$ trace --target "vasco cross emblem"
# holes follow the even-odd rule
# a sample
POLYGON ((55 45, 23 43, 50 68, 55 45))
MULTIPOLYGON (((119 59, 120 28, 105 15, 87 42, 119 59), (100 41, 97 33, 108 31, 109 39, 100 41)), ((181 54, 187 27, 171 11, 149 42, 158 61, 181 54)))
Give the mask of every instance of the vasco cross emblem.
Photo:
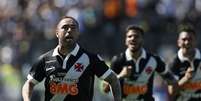
POLYGON ((84 67, 83 64, 79 63, 76 63, 74 66, 74 69, 78 72, 84 71, 83 70, 84 67))

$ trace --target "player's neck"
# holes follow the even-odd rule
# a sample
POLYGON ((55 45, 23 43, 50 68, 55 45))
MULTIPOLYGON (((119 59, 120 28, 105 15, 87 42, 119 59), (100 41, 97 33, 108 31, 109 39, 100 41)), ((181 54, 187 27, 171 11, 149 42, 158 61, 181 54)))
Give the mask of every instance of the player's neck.
POLYGON ((139 50, 132 52, 131 53, 132 58, 136 60, 140 57, 142 53, 142 49, 139 49, 139 50))
POLYGON ((68 54, 75 48, 76 44, 69 45, 65 45, 59 44, 59 50, 58 50, 60 54, 64 55, 65 56, 68 54))
POLYGON ((183 53, 184 57, 187 57, 191 62, 194 58, 195 54, 195 50, 193 49, 190 50, 186 51, 188 50, 184 51, 183 49, 183 53))

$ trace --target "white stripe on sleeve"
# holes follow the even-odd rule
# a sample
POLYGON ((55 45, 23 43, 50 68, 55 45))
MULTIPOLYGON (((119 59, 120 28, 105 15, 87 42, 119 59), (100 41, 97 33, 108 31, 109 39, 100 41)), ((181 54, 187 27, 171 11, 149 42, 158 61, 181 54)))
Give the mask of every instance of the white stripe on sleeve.
POLYGON ((103 80, 105 79, 105 78, 111 74, 112 70, 110 69, 109 69, 99 78, 103 80))
POLYGON ((27 79, 29 80, 34 84, 38 84, 39 82, 32 77, 34 76, 32 76, 29 74, 28 73, 27 79))

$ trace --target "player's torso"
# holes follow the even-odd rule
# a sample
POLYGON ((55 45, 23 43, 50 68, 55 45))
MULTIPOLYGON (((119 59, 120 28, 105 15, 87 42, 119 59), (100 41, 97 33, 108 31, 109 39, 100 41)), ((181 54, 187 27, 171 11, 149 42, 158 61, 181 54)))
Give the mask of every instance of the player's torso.
POLYGON ((133 99, 141 101, 145 101, 149 99, 151 101, 153 100, 152 93, 153 84, 154 72, 156 68, 157 63, 155 59, 150 55, 149 54, 146 58, 140 59, 141 60, 136 62, 134 61, 128 61, 125 59, 124 61, 129 63, 127 63, 123 66, 121 67, 128 66, 132 66, 132 68, 131 75, 127 78, 124 79, 122 84, 123 84, 122 88, 124 96, 126 100, 127 101, 133 100, 133 99), (154 60, 154 62, 156 63, 152 64, 154 60))
POLYGON ((186 70, 187 72, 188 67, 194 68, 193 69, 193 74, 192 79, 188 82, 181 86, 180 87, 181 90, 180 97, 177 98, 178 101, 181 101, 178 99, 189 101, 193 101, 193 99, 200 99, 201 101, 201 74, 200 76, 201 72, 201 64, 200 66, 201 61, 200 59, 196 59, 192 61, 182 61, 178 58, 175 58, 175 61, 172 68, 173 68, 172 70, 176 75, 179 79, 179 80, 183 77, 184 77, 186 70))
POLYGON ((67 58, 69 59, 62 58, 58 56, 53 57, 49 57, 45 59, 45 69, 46 73, 45 86, 46 89, 45 94, 45 100, 49 101, 50 99, 53 100, 59 100, 64 101, 62 100, 68 99, 68 101, 83 100, 91 100, 91 96, 93 92, 93 87, 92 89, 94 82, 94 75, 91 69, 89 56, 85 53, 80 52, 77 56, 71 56, 67 58))

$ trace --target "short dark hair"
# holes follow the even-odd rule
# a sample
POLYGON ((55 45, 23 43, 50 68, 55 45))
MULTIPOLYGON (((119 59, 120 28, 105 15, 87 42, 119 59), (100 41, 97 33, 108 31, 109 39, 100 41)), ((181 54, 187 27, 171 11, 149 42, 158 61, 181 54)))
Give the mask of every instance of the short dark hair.
POLYGON ((69 18, 73 20, 74 20, 78 27, 79 27, 79 25, 78 21, 74 18, 70 16, 62 16, 60 20, 60 21, 64 19, 69 18))
POLYGON ((187 32, 195 36, 196 36, 196 33, 194 27, 190 24, 183 24, 179 26, 178 30, 179 34, 182 32, 187 32))
POLYGON ((144 35, 144 30, 140 27, 136 25, 128 25, 128 27, 126 29, 126 33, 131 30, 135 31, 136 32, 142 34, 140 35, 144 35))

